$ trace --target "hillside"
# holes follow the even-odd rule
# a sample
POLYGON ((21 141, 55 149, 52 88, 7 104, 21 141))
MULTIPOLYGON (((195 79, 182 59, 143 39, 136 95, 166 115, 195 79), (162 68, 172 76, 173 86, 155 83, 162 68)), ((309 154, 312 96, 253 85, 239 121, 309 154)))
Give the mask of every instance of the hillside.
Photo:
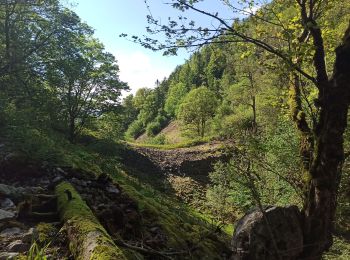
MULTIPOLYGON (((148 259, 165 258, 169 255, 176 259, 187 259, 190 254, 192 258, 201 259, 203 255, 211 259, 220 259, 229 253, 227 246, 229 240, 227 235, 218 230, 192 209, 185 207, 170 197, 155 190, 149 185, 140 184, 140 181, 130 176, 127 172, 120 169, 109 173, 112 178, 103 172, 99 174, 69 167, 42 165, 38 162, 27 162, 26 156, 16 151, 11 152, 10 145, 2 145, 2 168, 0 190, 2 200, 0 233, 1 239, 1 259, 18 257, 28 251, 40 258, 44 254, 56 259, 65 259, 82 255, 84 248, 71 248, 77 246, 69 228, 69 222, 65 223, 62 210, 62 198, 67 196, 59 193, 62 185, 66 185, 63 191, 72 190, 73 200, 77 200, 79 195, 99 221, 114 242, 116 247, 129 259, 148 259), (31 243, 32 239, 36 240, 35 248, 31 243), (70 183, 71 187, 63 183, 70 183)), ((78 209, 72 208, 73 219, 81 214, 78 209)), ((82 242, 88 239, 83 232, 77 235, 82 242)), ((106 163, 107 157, 100 163, 106 163)), ((96 170, 100 167, 97 163, 96 170)))
POLYGON ((142 1, 77 1, 77 5, 58 0, 36 1, 7 0, 0 3, 0 259, 38 260, 55 259, 65 260, 220 259, 249 260, 350 259, 350 118, 350 1, 337 0, 205 1, 196 0, 142 1), (159 50, 166 56, 180 54, 178 58, 170 59, 154 53, 159 50), (190 50, 190 55, 184 56, 180 49, 190 50), (127 90, 134 94, 124 95, 127 90))
MULTIPOLYGON (((177 144, 185 142, 186 138, 181 135, 180 123, 179 122, 175 120, 176 121, 172 121, 159 132, 156 136, 164 136, 164 137, 166 141, 164 142, 171 144, 177 144)), ((135 138, 135 142, 140 143, 147 143, 149 138, 146 133, 144 133, 136 139, 135 138)))

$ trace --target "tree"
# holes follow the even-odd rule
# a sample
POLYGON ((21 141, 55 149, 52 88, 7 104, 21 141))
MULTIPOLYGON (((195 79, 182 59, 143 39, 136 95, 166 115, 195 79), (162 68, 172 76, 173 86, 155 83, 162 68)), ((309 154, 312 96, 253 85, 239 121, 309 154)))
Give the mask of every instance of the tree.
POLYGON ((179 83, 170 85, 168 94, 165 103, 164 109, 167 114, 172 117, 176 115, 178 108, 186 94, 187 94, 187 90, 185 84, 184 84, 180 82, 179 83))
POLYGON ((147 97, 152 91, 151 89, 147 88, 141 88, 139 89, 138 89, 133 99, 134 106, 138 109, 141 110, 145 102, 147 97))
POLYGON ((206 128, 206 124, 209 119, 213 117, 217 106, 217 101, 214 93, 205 87, 200 87, 193 90, 188 93, 181 104, 179 108, 178 118, 183 121, 184 124, 194 126, 197 132, 200 137, 204 137, 206 128))
MULTIPOLYGON (((332 245, 332 236, 337 194, 344 159, 343 142, 343 134, 346 126, 350 92, 349 75, 346 71, 350 70, 350 25, 346 32, 342 42, 336 51, 336 58, 332 77, 326 64, 325 43, 328 48, 332 45, 324 39, 324 35, 331 33, 322 30, 325 22, 322 18, 323 14, 338 5, 342 6, 345 2, 336 0, 332 1, 294 0, 282 1, 276 0, 263 6, 257 11, 253 11, 255 1, 241 1, 241 5, 234 1, 222 1, 235 15, 240 16, 244 15, 249 16, 242 22, 237 20, 231 25, 224 17, 220 17, 215 10, 208 11, 198 8, 198 0, 174 0, 171 5, 182 12, 191 11, 203 15, 217 22, 210 28, 195 26, 195 21, 189 21, 188 26, 170 19, 169 25, 163 25, 151 16, 147 16, 154 29, 148 29, 153 33, 164 33, 168 37, 165 43, 160 43, 156 40, 149 38, 144 40, 136 38, 137 42, 148 48, 155 50, 165 50, 165 54, 173 54, 180 47, 199 47, 210 43, 225 44, 232 42, 242 42, 255 45, 271 55, 280 59, 289 71, 291 79, 290 90, 290 105, 292 118, 300 134, 300 155, 303 160, 301 172, 306 176, 304 205, 302 211, 303 249, 300 258, 320 259, 322 253, 332 245), (308 87, 319 92, 314 104, 309 104, 311 110, 317 112, 309 119, 303 105, 303 93, 308 87), (247 21, 257 29, 252 31, 247 29, 247 21), (279 37, 274 38, 270 37, 272 31, 279 37)), ((188 18, 180 15, 180 20, 184 21, 188 18)))
POLYGON ((81 23, 80 20, 72 15, 71 24, 72 30, 65 30, 61 32, 60 38, 56 43, 56 47, 55 60, 51 61, 47 64, 48 69, 47 78, 51 85, 54 86, 56 94, 62 102, 62 108, 64 120, 67 125, 69 141, 74 142, 76 137, 81 131, 89 117, 96 117, 110 111, 114 108, 119 105, 119 97, 122 89, 127 89, 127 85, 119 80, 118 74, 119 70, 113 55, 104 51, 104 46, 92 37, 93 30, 86 25, 81 23), (63 40, 65 41, 65 48, 58 48, 63 40))
POLYGON ((222 86, 220 82, 220 80, 223 76, 224 70, 226 63, 226 59, 224 55, 222 50, 218 49, 214 49, 211 53, 210 60, 206 69, 206 75, 208 83, 208 88, 215 92, 218 98, 222 92, 222 86))
POLYGON ((0 48, 0 77, 24 70, 23 65, 36 55, 40 55, 43 49, 47 49, 50 40, 59 30, 59 28, 65 25, 63 7, 62 9, 57 0, 50 0, 37 4, 32 1, 24 1, 17 0, 11 1, 7 0, 0 3, 0 32, 0 41, 3 43, 0 48))
POLYGON ((134 105, 133 98, 134 100, 134 96, 131 94, 130 94, 123 99, 122 104, 122 115, 123 119, 122 122, 124 126, 124 130, 126 130, 129 125, 136 119, 139 111, 137 109, 134 105))

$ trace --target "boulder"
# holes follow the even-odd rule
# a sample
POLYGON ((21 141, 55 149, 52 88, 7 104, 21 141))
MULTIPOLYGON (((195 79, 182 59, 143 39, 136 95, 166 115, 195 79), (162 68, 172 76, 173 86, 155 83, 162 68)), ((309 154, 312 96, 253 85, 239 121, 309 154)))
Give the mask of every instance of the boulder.
POLYGON ((303 234, 300 222, 300 212, 296 206, 282 207, 268 206, 264 208, 264 213, 259 209, 254 209, 249 212, 242 218, 238 221, 233 235, 232 244, 232 260, 276 260, 280 259, 289 260, 297 259, 303 248, 303 234))
POLYGON ((6 211, 2 209, 0 209, 0 222, 3 221, 9 220, 15 218, 15 213, 10 211, 6 211))

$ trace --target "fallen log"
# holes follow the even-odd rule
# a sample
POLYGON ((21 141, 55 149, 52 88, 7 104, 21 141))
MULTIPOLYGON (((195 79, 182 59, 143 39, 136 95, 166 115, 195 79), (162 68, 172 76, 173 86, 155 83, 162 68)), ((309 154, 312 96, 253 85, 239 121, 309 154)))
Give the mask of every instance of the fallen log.
POLYGON ((69 241, 69 245, 70 249, 73 254, 75 259, 80 260, 92 259, 107 260, 111 259, 116 260, 122 260, 127 259, 124 255, 121 249, 117 247, 107 232, 102 226, 89 208, 71 184, 67 182, 63 182, 56 186, 55 191, 58 199, 57 201, 60 218, 66 228, 69 241))

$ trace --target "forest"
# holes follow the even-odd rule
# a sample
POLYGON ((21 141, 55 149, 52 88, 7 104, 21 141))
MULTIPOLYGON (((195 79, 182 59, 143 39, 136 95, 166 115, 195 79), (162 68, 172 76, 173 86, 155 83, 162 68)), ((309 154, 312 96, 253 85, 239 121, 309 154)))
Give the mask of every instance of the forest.
POLYGON ((136 259, 232 259, 236 260, 281 259, 350 259, 350 132, 348 127, 350 96, 350 1, 328 0, 217 1, 218 10, 205 9, 205 0, 170 0, 168 4, 180 15, 162 21, 152 12, 149 0, 141 1, 150 11, 144 23, 149 35, 129 35, 127 26, 119 37, 153 51, 173 55, 183 48, 192 54, 168 76, 155 82, 155 86, 142 86, 133 94, 122 95, 130 90, 128 83, 121 81, 118 61, 95 35, 94 30, 73 11, 58 0, 35 1, 1 0, 0 8, 0 259, 136 259), (212 26, 207 28, 200 26, 194 13, 211 21, 212 26), (219 15, 219 6, 230 12, 230 19, 219 15))

